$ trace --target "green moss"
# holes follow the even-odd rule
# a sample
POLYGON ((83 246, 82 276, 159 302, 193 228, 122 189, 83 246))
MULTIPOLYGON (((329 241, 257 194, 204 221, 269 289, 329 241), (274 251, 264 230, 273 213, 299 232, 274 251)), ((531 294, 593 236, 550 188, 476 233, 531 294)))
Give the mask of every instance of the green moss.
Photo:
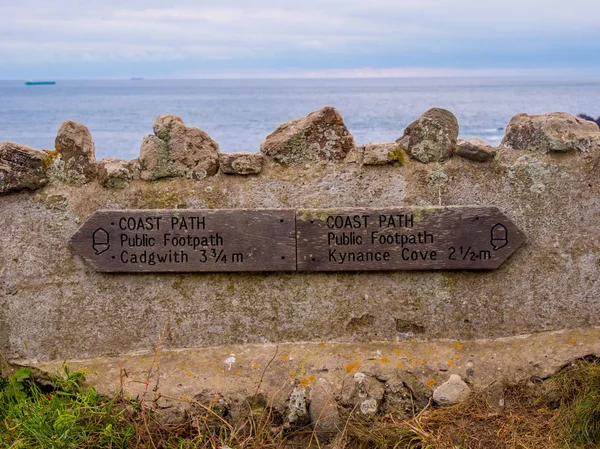
POLYGON ((159 127, 156 131, 156 136, 163 141, 165 141, 165 142, 170 140, 170 133, 168 129, 164 127, 159 127))
POLYGON ((392 151, 389 153, 392 161, 392 164, 397 167, 403 167, 405 163, 405 157, 404 153, 401 149, 397 149, 397 150, 392 151))

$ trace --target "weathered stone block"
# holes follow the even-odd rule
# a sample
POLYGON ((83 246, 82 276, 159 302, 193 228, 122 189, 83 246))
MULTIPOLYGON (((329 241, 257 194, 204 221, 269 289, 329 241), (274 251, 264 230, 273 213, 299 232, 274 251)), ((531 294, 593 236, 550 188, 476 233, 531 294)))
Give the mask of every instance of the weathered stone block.
POLYGON ((564 112, 554 112, 540 115, 529 115, 525 113, 518 114, 511 119, 508 125, 502 145, 514 149, 544 153, 576 151, 586 152, 600 150, 600 127, 595 123, 564 112))
POLYGON ((171 177, 186 177, 194 179, 200 179, 217 174, 219 164, 219 145, 206 132, 198 128, 186 127, 181 118, 170 114, 158 116, 153 126, 155 135, 144 136, 140 150, 139 164, 141 169, 140 178, 148 181, 171 177))
POLYGON ((459 132, 459 127, 457 119, 450 111, 439 108, 434 108, 427 111, 405 129, 404 135, 396 141, 401 145, 412 158, 424 163, 442 161, 451 157, 456 146, 459 132))
POLYGON ((495 149, 483 140, 475 137, 471 137, 464 140, 459 141, 455 150, 453 153, 464 158, 480 162, 485 162, 490 160, 497 154, 497 150, 495 149))
POLYGON ((113 158, 105 158, 98 162, 98 180, 104 187, 116 189, 120 189, 126 187, 134 178, 134 171, 132 162, 113 158))
POLYGON ((354 145, 354 139, 343 121, 341 114, 334 107, 326 107, 314 112, 305 117, 290 121, 281 125, 261 143, 261 153, 284 165, 295 165, 318 160, 333 161, 341 161, 354 145))
POLYGON ((400 148, 398 144, 392 142, 390 143, 383 143, 367 144, 362 147, 363 157, 363 165, 381 165, 392 164, 403 165, 404 162, 402 149, 400 148))
POLYGON ((82 184, 91 181, 96 177, 97 169, 95 155, 95 146, 90 131, 85 125, 72 121, 67 121, 62 124, 57 133, 55 141, 55 148, 58 152, 58 168, 62 172, 61 177, 65 181, 77 184, 82 184))
POLYGON ((48 179, 44 167, 44 163, 49 157, 46 153, 35 149, 26 145, 10 142, 2 142, 0 145, 0 194, 25 189, 33 190, 41 187, 48 183, 48 179))
POLYGON ((219 154, 219 165, 222 172, 226 174, 248 175, 260 173, 263 167, 263 162, 264 156, 261 154, 246 152, 238 152, 240 153, 228 154, 219 154))

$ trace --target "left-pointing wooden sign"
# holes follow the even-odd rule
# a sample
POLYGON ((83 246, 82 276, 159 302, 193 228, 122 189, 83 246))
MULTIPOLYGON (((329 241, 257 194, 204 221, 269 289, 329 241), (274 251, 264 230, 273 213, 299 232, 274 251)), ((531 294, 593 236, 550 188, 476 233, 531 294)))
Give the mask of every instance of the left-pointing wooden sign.
POLYGON ((98 271, 107 272, 215 272, 296 271, 295 211, 290 209, 239 210, 105 210, 95 212, 78 230, 71 239, 73 249, 78 253, 98 271))

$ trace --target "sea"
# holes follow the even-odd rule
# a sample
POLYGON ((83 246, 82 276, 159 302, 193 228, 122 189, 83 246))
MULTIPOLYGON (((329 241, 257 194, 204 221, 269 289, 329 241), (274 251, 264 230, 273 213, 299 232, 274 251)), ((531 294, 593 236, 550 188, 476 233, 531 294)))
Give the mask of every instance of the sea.
POLYGON ((219 143, 222 152, 231 153, 242 151, 258 152, 262 140, 284 122, 301 117, 324 106, 333 106, 340 111, 357 144, 394 141, 403 134, 404 128, 429 108, 438 107, 449 109, 458 117, 461 137, 477 136, 494 145, 499 144, 510 118, 521 111, 532 114, 557 111, 600 117, 600 79, 464 78, 413 78, 379 79, 164 80, 135 79, 127 80, 59 81, 54 85, 26 86, 23 81, 0 81, 0 141, 14 141, 42 149, 53 149, 56 131, 65 120, 73 120, 89 126, 95 142, 97 159, 108 157, 132 159, 137 157, 143 136, 152 133, 152 125, 157 115, 170 113, 180 116, 187 125, 201 128, 219 143))

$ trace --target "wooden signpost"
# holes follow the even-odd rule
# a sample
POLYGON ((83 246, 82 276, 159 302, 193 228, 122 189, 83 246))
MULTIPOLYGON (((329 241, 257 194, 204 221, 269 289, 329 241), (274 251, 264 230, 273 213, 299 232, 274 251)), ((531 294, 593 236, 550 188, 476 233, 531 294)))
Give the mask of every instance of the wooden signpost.
POLYGON ((373 209, 302 210, 296 211, 297 255, 298 271, 370 271, 393 270, 447 270, 458 269, 477 270, 494 269, 501 265, 525 240, 524 234, 503 214, 495 207, 461 207, 417 207, 373 209))
POLYGON ((264 271, 296 271, 295 211, 290 209, 266 210, 108 210, 95 212, 81 227, 72 238, 72 247, 98 271, 109 272, 241 272, 264 271))
POLYGON ((290 209, 238 210, 109 210, 95 212, 72 237, 73 248, 98 271, 109 272, 224 272, 279 271, 371 271, 394 270, 485 270, 497 268, 525 241, 524 234, 496 207, 424 207, 340 209, 331 210, 313 209, 297 211, 290 209))

